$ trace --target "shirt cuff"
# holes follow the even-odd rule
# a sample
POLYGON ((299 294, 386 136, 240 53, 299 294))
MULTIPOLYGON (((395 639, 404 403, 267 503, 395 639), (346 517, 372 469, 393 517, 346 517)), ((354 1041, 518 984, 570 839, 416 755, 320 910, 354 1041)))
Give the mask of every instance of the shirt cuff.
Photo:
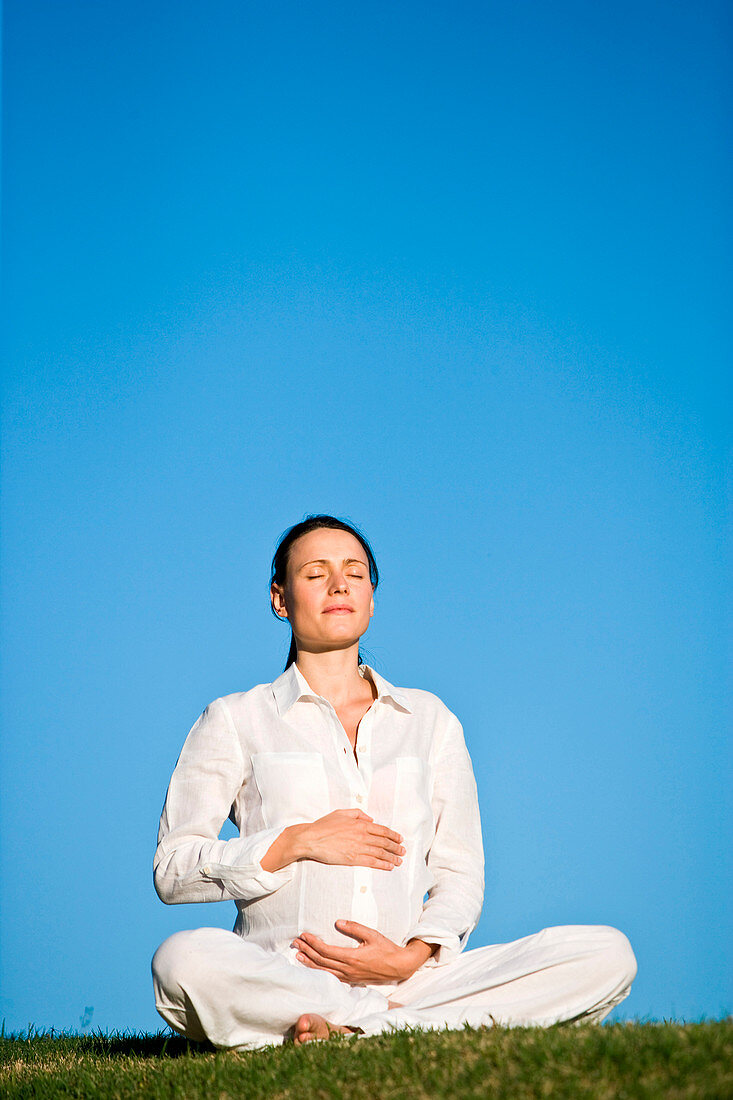
POLYGON ((444 965, 457 957, 464 948, 468 940, 469 932, 467 931, 460 935, 432 925, 427 921, 415 925, 405 939, 405 944, 414 939, 418 939, 428 944, 437 944, 438 948, 431 957, 427 959, 420 969, 444 965))
POLYGON ((296 869, 295 864, 291 864, 276 871, 270 872, 263 869, 260 862, 272 844, 282 834, 282 829, 275 828, 258 832, 251 837, 241 838, 236 856, 231 863, 222 864, 207 860, 201 870, 202 877, 221 881, 239 900, 252 900, 272 893, 293 879, 296 869))

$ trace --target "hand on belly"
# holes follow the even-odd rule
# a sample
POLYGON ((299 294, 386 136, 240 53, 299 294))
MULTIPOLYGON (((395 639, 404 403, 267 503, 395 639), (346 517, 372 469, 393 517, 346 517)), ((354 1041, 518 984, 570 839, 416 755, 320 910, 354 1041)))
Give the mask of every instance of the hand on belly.
POLYGON ((330 945, 311 933, 303 933, 290 944, 298 950, 297 960, 308 967, 327 971, 349 985, 392 984, 403 981, 412 975, 433 953, 436 948, 419 940, 413 940, 404 947, 398 945, 377 931, 354 921, 338 920, 335 925, 338 931, 358 941, 357 947, 341 947, 330 945))

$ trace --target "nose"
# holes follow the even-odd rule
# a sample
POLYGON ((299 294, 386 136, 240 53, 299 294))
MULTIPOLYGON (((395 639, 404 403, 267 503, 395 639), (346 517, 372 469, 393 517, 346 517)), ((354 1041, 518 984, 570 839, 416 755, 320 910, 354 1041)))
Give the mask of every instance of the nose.
POLYGON ((330 591, 335 593, 336 592, 348 593, 349 589, 347 580, 344 574, 340 573, 334 573, 330 587, 330 591))

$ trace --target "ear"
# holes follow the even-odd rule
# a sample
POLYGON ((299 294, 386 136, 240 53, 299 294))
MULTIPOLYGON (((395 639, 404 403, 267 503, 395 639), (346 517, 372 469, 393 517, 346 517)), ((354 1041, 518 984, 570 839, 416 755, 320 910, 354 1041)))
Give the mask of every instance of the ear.
POLYGON ((285 602, 283 589, 278 585, 274 583, 271 586, 271 601, 273 609, 278 616, 283 618, 287 618, 287 611, 285 602))
POLYGON ((372 617, 374 613, 374 599, 372 594, 372 597, 370 601, 370 612, 369 610, 370 617, 372 617))

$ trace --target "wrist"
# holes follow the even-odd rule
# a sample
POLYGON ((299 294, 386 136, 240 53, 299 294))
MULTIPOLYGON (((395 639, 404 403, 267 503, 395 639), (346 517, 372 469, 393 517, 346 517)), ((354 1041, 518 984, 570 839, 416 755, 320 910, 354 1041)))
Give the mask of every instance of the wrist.
POLYGON ((281 836, 283 844, 283 853, 287 864, 293 863, 308 856, 308 847, 306 839, 306 835, 308 827, 308 823, 298 823, 285 828, 281 836))
POLYGON ((436 945, 428 944, 421 940, 417 939, 412 939, 402 949, 401 964, 402 974, 400 980, 404 980, 412 976, 434 953, 436 949, 436 945))
POLYGON ((260 861, 263 870, 273 872, 281 869, 303 857, 305 852, 302 840, 303 825, 294 825, 285 828, 268 849, 260 861))

